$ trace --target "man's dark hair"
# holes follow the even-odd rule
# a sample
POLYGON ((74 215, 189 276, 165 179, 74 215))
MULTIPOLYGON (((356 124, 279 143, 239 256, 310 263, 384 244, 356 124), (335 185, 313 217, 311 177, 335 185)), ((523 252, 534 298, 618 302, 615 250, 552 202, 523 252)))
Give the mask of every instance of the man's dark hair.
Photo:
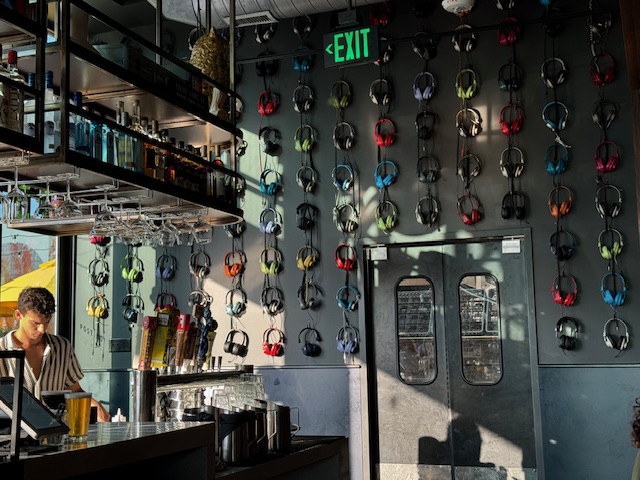
POLYGON ((17 308, 22 314, 26 314, 28 311, 32 311, 37 314, 43 317, 51 317, 55 311, 55 300, 52 294, 46 288, 38 287, 29 287, 22 290, 18 297, 17 308))

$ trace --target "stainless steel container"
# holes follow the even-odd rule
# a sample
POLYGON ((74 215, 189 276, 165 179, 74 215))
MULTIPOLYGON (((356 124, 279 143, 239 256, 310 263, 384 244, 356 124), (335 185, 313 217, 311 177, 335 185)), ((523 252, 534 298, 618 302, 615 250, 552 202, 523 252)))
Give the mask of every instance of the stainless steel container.
POLYGON ((132 422, 152 422, 156 420, 156 393, 157 371, 153 370, 134 370, 131 378, 132 388, 132 398, 130 411, 132 412, 131 419, 132 422))
POLYGON ((247 436, 247 429, 245 424, 246 417, 243 410, 238 408, 230 410, 223 410, 220 415, 221 423, 221 429, 223 430, 220 451, 220 457, 223 462, 230 463, 236 463, 249 459, 249 448, 247 436))
POLYGON ((272 452, 281 453, 289 453, 291 449, 291 428, 290 409, 289 407, 270 402, 267 402, 267 421, 268 443, 268 450, 272 452))

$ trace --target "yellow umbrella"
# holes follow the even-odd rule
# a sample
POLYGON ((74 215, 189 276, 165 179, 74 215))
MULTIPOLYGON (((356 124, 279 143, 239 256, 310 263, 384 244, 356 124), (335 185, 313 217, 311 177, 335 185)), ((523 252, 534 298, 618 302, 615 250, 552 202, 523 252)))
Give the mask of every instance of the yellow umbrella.
POLYGON ((0 316, 12 316, 17 306, 17 300, 20 293, 25 287, 43 287, 50 291, 54 296, 56 293, 56 260, 52 259, 39 265, 39 269, 24 274, 1 286, 0 291, 0 316))

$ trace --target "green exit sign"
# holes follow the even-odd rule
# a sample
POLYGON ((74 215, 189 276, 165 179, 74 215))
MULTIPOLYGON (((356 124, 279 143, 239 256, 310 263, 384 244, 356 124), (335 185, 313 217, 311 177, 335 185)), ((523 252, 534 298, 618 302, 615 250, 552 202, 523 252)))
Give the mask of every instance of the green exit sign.
POLYGON ((323 35, 324 55, 324 62, 325 68, 345 66, 362 63, 372 62, 378 59, 379 51, 379 46, 378 27, 374 25, 336 32, 329 34, 323 35))

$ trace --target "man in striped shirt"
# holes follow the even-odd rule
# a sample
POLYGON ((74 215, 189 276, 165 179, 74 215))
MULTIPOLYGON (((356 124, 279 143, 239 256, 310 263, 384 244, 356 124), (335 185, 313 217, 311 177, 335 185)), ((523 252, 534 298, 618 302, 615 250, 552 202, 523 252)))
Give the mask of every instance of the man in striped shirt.
MULTIPOLYGON (((55 299, 48 289, 37 287, 23 289, 18 298, 17 308, 14 314, 19 326, 0 339, 0 350, 24 350, 26 359, 24 367, 24 386, 39 399, 42 391, 61 390, 69 390, 74 393, 83 391, 79 382, 84 376, 70 341, 63 337, 47 333, 47 329, 55 311, 55 299)), ((0 377, 13 377, 15 370, 15 359, 0 359, 0 377)), ((92 399, 92 405, 98 407, 98 421, 110 421, 110 415, 97 400, 92 399)))

